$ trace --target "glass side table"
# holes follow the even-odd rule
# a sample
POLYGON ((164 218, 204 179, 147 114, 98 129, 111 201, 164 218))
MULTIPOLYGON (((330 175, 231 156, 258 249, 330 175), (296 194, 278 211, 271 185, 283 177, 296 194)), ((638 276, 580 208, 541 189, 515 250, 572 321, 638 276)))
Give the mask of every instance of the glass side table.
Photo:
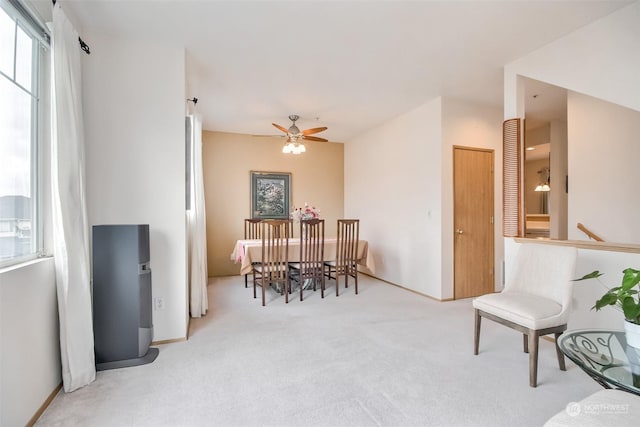
POLYGON ((623 331, 601 330, 578 330, 564 332, 559 339, 558 346, 563 353, 604 388, 616 388, 640 395, 640 349, 628 346, 623 331))

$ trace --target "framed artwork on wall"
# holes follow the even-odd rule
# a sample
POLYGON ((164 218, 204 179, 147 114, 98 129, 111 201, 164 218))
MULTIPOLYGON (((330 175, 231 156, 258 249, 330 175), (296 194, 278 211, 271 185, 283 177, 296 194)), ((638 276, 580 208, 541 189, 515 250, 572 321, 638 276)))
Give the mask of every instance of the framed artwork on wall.
POLYGON ((288 219, 290 211, 291 183, 291 173, 250 171, 251 183, 251 218, 268 219, 288 219))

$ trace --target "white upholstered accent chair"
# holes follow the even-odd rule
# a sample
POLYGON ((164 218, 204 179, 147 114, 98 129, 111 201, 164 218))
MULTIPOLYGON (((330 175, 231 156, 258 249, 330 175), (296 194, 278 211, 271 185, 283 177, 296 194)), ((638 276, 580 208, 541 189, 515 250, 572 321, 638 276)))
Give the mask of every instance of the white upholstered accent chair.
MULTIPOLYGON (((538 343, 539 337, 553 333, 556 339, 566 330, 571 302, 577 250, 572 247, 525 243, 519 248, 514 265, 502 292, 484 295, 475 299, 473 305, 475 312, 474 355, 478 354, 481 321, 482 317, 495 321, 523 333, 524 351, 529 353, 529 382, 531 387, 536 387, 537 383, 538 343)), ((561 370, 566 370, 563 355, 556 344, 557 359, 561 370)))

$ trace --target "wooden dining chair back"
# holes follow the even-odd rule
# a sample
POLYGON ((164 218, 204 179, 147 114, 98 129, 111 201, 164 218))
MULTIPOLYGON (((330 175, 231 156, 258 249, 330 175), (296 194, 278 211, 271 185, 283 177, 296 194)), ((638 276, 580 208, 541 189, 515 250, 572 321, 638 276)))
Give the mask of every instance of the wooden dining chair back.
POLYGON ((251 239, 261 239, 261 229, 260 224, 262 221, 262 219, 244 219, 244 240, 251 239))
POLYGON ((290 236, 290 226, 288 220, 264 220, 260 223, 262 244, 261 251, 261 258, 260 262, 256 262, 252 269, 253 279, 254 298, 256 298, 256 286, 261 286, 262 290, 262 305, 265 306, 265 295, 266 287, 271 286, 275 287, 280 293, 285 295, 286 303, 288 303, 289 285, 288 250, 289 249, 288 240, 290 236))
MULTIPOLYGON (((253 239, 261 239, 261 229, 260 224, 263 219, 255 219, 249 218, 244 220, 244 240, 253 239)), ((248 275, 245 275, 244 279, 245 281, 245 288, 249 287, 248 286, 248 275)))
POLYGON ((321 291, 321 297, 324 298, 325 283, 324 278, 324 244, 325 234, 324 230, 325 220, 315 218, 315 219, 304 220, 300 221, 300 245, 299 262, 290 263, 292 275, 292 279, 298 281, 300 299, 302 302, 304 288, 312 285, 314 292, 319 283, 321 291))
POLYGON ((339 296, 339 278, 344 275, 345 281, 345 288, 348 288, 349 277, 354 278, 355 292, 358 295, 358 270, 357 265, 358 259, 359 223, 359 219, 337 219, 337 237, 336 260, 324 263, 328 270, 327 276, 336 280, 336 296, 339 296))
POLYGON ((294 231, 295 227, 293 219, 288 219, 289 223, 289 237, 292 238, 294 237, 294 231))

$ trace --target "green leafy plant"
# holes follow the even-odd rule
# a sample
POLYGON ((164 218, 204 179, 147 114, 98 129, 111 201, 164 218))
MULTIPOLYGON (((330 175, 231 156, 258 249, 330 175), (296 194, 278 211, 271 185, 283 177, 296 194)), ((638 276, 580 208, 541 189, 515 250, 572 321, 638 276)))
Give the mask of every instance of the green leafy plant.
MULTIPOLYGON (((640 270, 628 268, 623 271, 623 275, 620 286, 609 289, 595 304, 592 308, 598 311, 607 306, 614 306, 620 309, 623 313, 626 320, 632 323, 640 325, 640 296, 639 292, 640 288, 640 270)), ((592 279, 598 279, 603 274, 596 270, 576 280, 577 281, 592 279)))

